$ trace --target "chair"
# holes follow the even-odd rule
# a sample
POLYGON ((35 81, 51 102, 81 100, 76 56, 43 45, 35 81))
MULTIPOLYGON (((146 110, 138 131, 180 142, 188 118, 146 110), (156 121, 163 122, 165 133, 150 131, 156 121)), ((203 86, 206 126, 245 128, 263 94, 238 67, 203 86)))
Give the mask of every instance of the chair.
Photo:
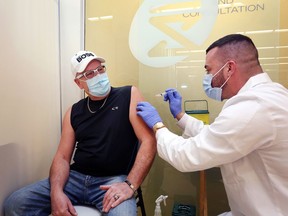
POLYGON ((95 208, 88 206, 83 206, 77 205, 79 206, 74 206, 74 207, 78 214, 78 216, 101 216, 101 213, 95 208))
POLYGON ((144 205, 144 201, 143 199, 141 187, 140 186, 137 190, 136 200, 137 206, 138 207, 140 207, 141 211, 141 215, 144 216, 146 216, 145 206, 144 205))

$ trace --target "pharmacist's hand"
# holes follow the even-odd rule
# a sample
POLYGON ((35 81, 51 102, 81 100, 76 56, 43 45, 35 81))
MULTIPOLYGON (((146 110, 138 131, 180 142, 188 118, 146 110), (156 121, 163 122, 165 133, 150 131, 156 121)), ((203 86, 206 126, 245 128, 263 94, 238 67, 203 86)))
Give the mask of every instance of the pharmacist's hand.
POLYGON ((182 96, 178 93, 179 92, 175 89, 170 88, 165 90, 166 94, 164 96, 164 101, 169 101, 169 103, 170 111, 174 118, 176 118, 177 115, 182 112, 182 96))
POLYGON ((139 102, 137 105, 136 109, 137 111, 137 115, 139 115, 144 121, 148 126, 149 128, 153 128, 154 125, 158 122, 162 122, 162 120, 158 113, 158 112, 155 107, 153 107, 150 103, 146 102, 139 102))

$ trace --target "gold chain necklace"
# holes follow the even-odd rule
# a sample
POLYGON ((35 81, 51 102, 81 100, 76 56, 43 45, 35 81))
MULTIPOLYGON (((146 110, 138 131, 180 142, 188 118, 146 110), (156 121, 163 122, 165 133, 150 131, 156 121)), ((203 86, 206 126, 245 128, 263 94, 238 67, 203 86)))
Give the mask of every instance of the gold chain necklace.
POLYGON ((90 113, 93 113, 91 114, 95 113, 101 109, 105 104, 108 97, 109 96, 106 97, 103 103, 98 110, 94 111, 93 112, 90 108, 89 101, 89 97, 88 95, 87 106, 87 107, 90 113))

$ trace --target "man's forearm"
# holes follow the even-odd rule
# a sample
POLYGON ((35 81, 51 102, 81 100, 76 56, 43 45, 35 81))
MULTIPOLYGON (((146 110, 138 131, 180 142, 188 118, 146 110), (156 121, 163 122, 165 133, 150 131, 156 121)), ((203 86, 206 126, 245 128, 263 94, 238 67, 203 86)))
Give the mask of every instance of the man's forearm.
POLYGON ((69 176, 70 167, 69 162, 68 164, 66 160, 59 158, 61 159, 54 159, 50 169, 50 173, 49 177, 51 188, 51 193, 59 190, 63 190, 65 184, 69 176))
POLYGON ((127 178, 133 185, 136 189, 140 186, 148 173, 153 163, 156 153, 156 144, 154 140, 152 141, 144 141, 139 148, 137 156, 133 166, 127 178))

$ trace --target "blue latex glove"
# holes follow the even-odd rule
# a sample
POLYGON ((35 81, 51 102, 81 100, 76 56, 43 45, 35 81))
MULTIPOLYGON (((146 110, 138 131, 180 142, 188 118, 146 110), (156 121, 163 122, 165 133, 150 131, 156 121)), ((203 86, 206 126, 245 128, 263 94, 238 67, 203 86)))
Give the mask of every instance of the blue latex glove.
POLYGON ((144 121, 148 126, 149 128, 153 128, 154 125, 158 122, 162 122, 162 120, 158 113, 158 112, 155 107, 153 107, 150 103, 146 102, 139 102, 137 105, 136 109, 137 111, 137 115, 139 115, 144 121))
POLYGON ((181 112, 182 112, 182 96, 178 93, 179 92, 175 89, 170 88, 165 90, 166 94, 164 96, 164 101, 169 101, 170 112, 171 112, 174 118, 181 112))

